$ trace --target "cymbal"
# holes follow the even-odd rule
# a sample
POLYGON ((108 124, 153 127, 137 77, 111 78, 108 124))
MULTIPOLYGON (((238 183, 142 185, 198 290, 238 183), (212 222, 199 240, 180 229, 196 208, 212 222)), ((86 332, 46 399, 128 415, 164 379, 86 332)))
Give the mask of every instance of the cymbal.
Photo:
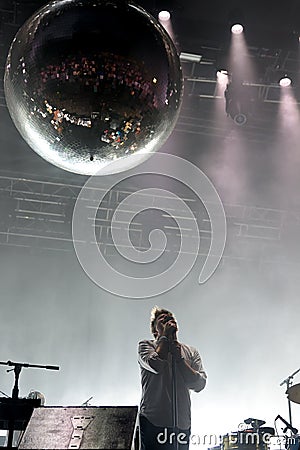
POLYGON ((300 404, 300 384, 296 384, 292 386, 286 391, 289 400, 296 403, 300 404))

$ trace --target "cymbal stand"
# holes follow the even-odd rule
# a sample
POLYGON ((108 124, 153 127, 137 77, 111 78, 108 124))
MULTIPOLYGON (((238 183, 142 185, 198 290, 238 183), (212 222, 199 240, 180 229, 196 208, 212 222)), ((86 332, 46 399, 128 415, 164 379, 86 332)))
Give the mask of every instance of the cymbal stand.
MULTIPOLYGON (((295 375, 299 372, 300 372, 300 368, 290 375, 280 383, 280 386, 286 384, 286 393, 290 387, 291 387, 293 382, 292 381, 295 375)), ((292 419, 291 402, 289 398, 288 399, 288 404, 289 418, 289 422, 292 427, 292 419)))
MULTIPOLYGON (((12 369, 7 369, 7 373, 8 372, 14 371, 15 376, 15 380, 14 385, 12 392, 12 399, 17 401, 19 393, 19 385, 18 387, 20 373, 23 367, 28 368, 41 368, 53 370, 59 370, 59 366, 48 366, 24 363, 17 363, 10 361, 4 362, 0 361, 0 365, 5 365, 12 366, 12 369)), ((14 420, 9 420, 8 438, 7 443, 7 448, 12 448, 13 439, 14 431, 14 420)))

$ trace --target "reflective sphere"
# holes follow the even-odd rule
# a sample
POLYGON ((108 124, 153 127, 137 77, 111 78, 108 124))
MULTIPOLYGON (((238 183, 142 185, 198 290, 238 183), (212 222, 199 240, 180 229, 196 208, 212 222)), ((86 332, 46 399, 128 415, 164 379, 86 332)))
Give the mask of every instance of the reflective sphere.
POLYGON ((5 95, 10 114, 17 128, 32 149, 52 164, 69 171, 86 175, 111 173, 108 166, 111 161, 118 160, 120 164, 113 165, 114 172, 130 169, 133 163, 130 159, 131 154, 140 154, 139 162, 145 160, 151 152, 156 151, 165 141, 174 127, 179 111, 182 95, 182 76, 179 59, 173 42, 160 24, 149 14, 139 6, 123 0, 58 0, 48 4, 35 13, 19 30, 10 48, 5 71, 5 95))

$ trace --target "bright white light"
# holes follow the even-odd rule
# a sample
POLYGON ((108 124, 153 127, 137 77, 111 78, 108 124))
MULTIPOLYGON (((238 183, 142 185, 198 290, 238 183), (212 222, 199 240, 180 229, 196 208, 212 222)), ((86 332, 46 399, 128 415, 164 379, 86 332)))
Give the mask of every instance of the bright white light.
POLYGON ((279 83, 281 87, 287 87, 291 85, 291 79, 287 77, 284 77, 280 79, 279 83))
POLYGON ((227 84, 229 79, 228 75, 228 72, 225 70, 220 70, 218 71, 217 72, 217 80, 222 83, 226 82, 227 84))
POLYGON ((171 16, 169 11, 160 11, 158 17, 160 21, 166 21, 170 20, 170 18, 171 16))
POLYGON ((241 34, 243 31, 243 26, 240 24, 234 24, 231 28, 232 33, 235 34, 241 34))
POLYGON ((222 95, 223 97, 224 89, 225 91, 227 85, 229 82, 228 72, 224 70, 220 70, 218 71, 217 72, 217 80, 216 91, 216 95, 222 95))

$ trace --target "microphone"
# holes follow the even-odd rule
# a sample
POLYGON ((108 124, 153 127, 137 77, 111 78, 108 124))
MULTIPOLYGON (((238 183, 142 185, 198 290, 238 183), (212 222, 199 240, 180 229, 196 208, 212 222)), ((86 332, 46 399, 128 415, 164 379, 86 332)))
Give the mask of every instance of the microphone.
POLYGON ((170 333, 168 337, 169 341, 169 343, 173 343, 175 339, 175 335, 173 331, 172 333, 170 333))
POLYGON ((298 433, 298 429, 295 428, 279 415, 277 415, 276 419, 275 417, 275 422, 278 418, 279 419, 286 425, 286 428, 291 430, 293 434, 297 434, 298 433))
MULTIPOLYGON (((172 341, 174 341, 176 337, 177 330, 177 326, 175 330, 174 328, 172 332, 169 336, 169 339, 172 341)), ((167 315, 164 319, 163 323, 166 324, 168 322, 173 321, 175 320, 173 316, 169 315, 167 315)))

